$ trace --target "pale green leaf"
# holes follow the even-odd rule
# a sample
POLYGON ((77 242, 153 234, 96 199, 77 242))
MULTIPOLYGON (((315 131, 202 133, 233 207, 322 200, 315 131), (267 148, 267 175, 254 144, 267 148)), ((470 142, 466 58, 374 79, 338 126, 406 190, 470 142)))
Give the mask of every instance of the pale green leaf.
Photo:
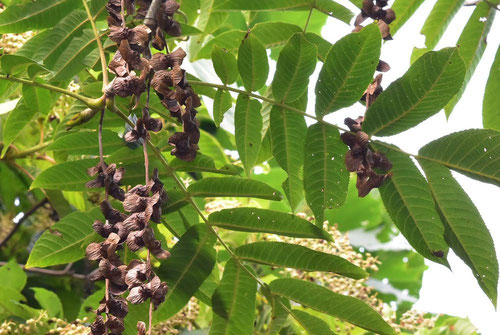
POLYGON ((500 134, 498 131, 483 129, 471 129, 450 134, 434 141, 421 148, 419 152, 419 158, 426 159, 446 166, 471 178, 498 186, 500 186, 500 134))
POLYGON ((235 177, 226 177, 222 178, 210 177, 206 177, 195 183, 191 184, 188 188, 190 195, 196 197, 248 197, 265 199, 279 201, 283 198, 279 191, 262 182, 254 180, 235 177))
POLYGON ((8 6, 0 15, 0 33, 21 33, 26 31, 51 27, 65 17, 72 10, 82 5, 78 0, 38 0, 36 1, 19 1, 19 3, 8 6))
POLYGON ((445 227, 445 239, 454 251, 471 269, 480 286, 496 307, 499 269, 492 237, 473 202, 445 166, 423 159, 417 160, 425 173, 438 210, 442 216, 445 227))
MULTIPOLYGON (((56 139, 54 143, 47 147, 47 151, 63 152, 72 155, 99 155, 98 140, 98 135, 97 131, 81 131, 62 136, 56 139)), ((124 147, 125 145, 124 140, 119 137, 116 133, 110 130, 103 129, 102 136, 102 145, 104 154, 108 154, 124 147)))
POLYGON ((261 145, 261 130, 263 125, 262 120, 262 116, 260 112, 262 106, 260 102, 254 99, 250 99, 247 95, 241 94, 237 97, 234 119, 236 146, 247 175, 249 176, 258 156, 261 145))
POLYGON ((494 62, 492 64, 485 90, 483 104, 483 127, 493 129, 500 130, 500 113, 497 111, 500 111, 500 99, 496 96, 500 90, 500 45, 496 53, 494 62))
POLYGON ((218 47, 217 45, 214 45, 212 51, 211 57, 214 68, 219 78, 221 79, 222 83, 226 85, 234 83, 238 77, 238 72, 237 63, 236 59, 233 54, 226 49, 218 47))
POLYGON ((444 239, 444 227, 436 210, 433 198, 427 182, 409 156, 399 152, 396 147, 377 142, 373 144, 377 151, 384 154, 393 165, 392 176, 385 181, 379 189, 384 205, 392 220, 414 249, 423 256, 433 261, 447 265, 446 256, 448 251, 448 247, 444 239))
POLYGON ((480 2, 476 7, 463 30, 457 43, 459 47, 459 53, 465 64, 466 73, 464 81, 461 81, 462 85, 460 90, 446 106, 445 110, 447 117, 451 114, 456 104, 457 104, 465 90, 470 79, 474 73, 477 66, 482 57, 487 45, 487 37, 494 20, 496 12, 495 8, 486 2, 480 2))
POLYGON ((380 315, 365 303, 360 300, 345 295, 334 293, 325 287, 317 285, 313 283, 295 279, 285 278, 287 279, 277 279, 271 282, 269 286, 272 292, 308 307, 350 323, 370 331, 380 334, 395 334, 395 332, 383 319, 380 315))
POLYGON ((242 259, 247 261, 279 267, 283 267, 292 268, 303 271, 319 271, 330 272, 356 279, 365 278, 368 274, 362 269, 339 256, 316 251, 300 245, 290 244, 282 242, 257 242, 244 245, 235 249, 235 254, 242 259))
POLYGON ((40 287, 31 287, 30 289, 34 292, 34 296, 38 303, 39 303, 43 310, 47 311, 49 317, 63 317, 63 307, 59 298, 55 293, 44 288, 40 287))
POLYGON ((394 11, 396 15, 396 19, 390 24, 391 35, 394 36, 399 29, 405 24, 416 11, 425 0, 396 0, 391 7, 394 11))
POLYGON ((26 284, 27 280, 27 276, 23 269, 19 266, 14 258, 13 258, 0 268, 0 277, 2 280, 3 288, 9 288, 19 292, 23 289, 26 284))
POLYGON ((232 209, 226 209, 212 213, 209 217, 209 223, 216 226, 230 230, 252 232, 258 232, 276 234, 285 236, 307 238, 311 238, 331 240, 331 237, 323 230, 307 221, 291 214, 282 212, 256 208, 236 208, 232 209))
POLYGON ((282 102, 291 102, 298 99, 306 92, 309 82, 309 77, 314 71, 316 64, 317 49, 315 45, 309 42, 302 33, 296 33, 289 39, 281 51, 277 62, 275 75, 272 84, 272 92, 275 99, 282 102))
POLYGON ((229 110, 232 106, 232 98, 228 91, 220 88, 218 89, 214 99, 213 106, 213 117, 215 125, 219 128, 224 116, 225 112, 229 110))
POLYGON ((306 312, 297 309, 293 309, 290 313, 293 317, 306 332, 311 335, 333 335, 334 333, 325 321, 306 312))
MULTIPOLYGON (((23 98, 26 106, 30 109, 35 113, 39 113, 45 115, 48 113, 51 107, 51 102, 50 91, 37 87, 29 85, 23 85, 22 88, 23 98)), ((38 83, 44 84, 46 82, 40 78, 36 78, 34 81, 38 83)))
POLYGON ((212 297, 212 306, 214 314, 209 334, 217 335, 222 334, 233 335, 231 334, 251 335, 253 332, 257 287, 257 283, 248 271, 253 272, 252 268, 245 268, 238 262, 231 258, 226 264, 221 282, 215 291, 212 297))
POLYGON ((370 135, 385 136, 393 135, 414 127, 431 116, 439 112, 460 89, 465 73, 465 68, 457 48, 446 48, 439 51, 430 51, 418 59, 402 77, 395 81, 383 92, 379 96, 367 111, 363 125, 363 130, 370 135))
POLYGON ((369 84, 372 80, 380 55, 381 38, 379 28, 373 24, 364 28, 361 32, 349 34, 334 44, 330 50, 319 75, 315 90, 316 94, 316 115, 321 117, 342 108, 350 106, 360 99, 369 84))
POLYGON ((309 126, 307 130, 304 165, 304 186, 306 201, 313 212, 315 216, 317 225, 322 226, 324 219, 324 211, 327 209, 336 208, 343 205, 347 196, 349 180, 349 173, 345 167, 344 159, 347 149, 344 143, 341 141, 339 131, 335 128, 326 126, 320 123, 309 126))
POLYGON ((161 304, 155 314, 155 320, 164 320, 176 314, 189 300, 195 293, 212 271, 215 263, 216 253, 213 246, 215 242, 215 236, 204 223, 192 227, 185 233, 170 251, 171 255, 167 260, 162 262, 159 268, 155 271, 162 281, 166 282, 169 288, 164 303, 161 304))
POLYGON ((0 158, 3 158, 10 146, 17 138, 30 122, 36 118, 37 112, 32 109, 28 108, 22 98, 17 104, 15 109, 9 113, 3 125, 3 146, 0 158))
POLYGON ((85 183, 92 179, 86 172, 88 168, 95 166, 98 161, 97 159, 83 159, 79 160, 66 162, 55 165, 43 171, 36 177, 31 186, 31 189, 39 188, 69 191, 81 191, 86 190, 85 183))
POLYGON ((97 309, 101 301, 105 295, 105 289, 101 288, 90 295, 86 298, 85 299, 81 305, 79 310, 78 317, 79 319, 83 319, 85 317, 89 318, 89 320, 93 320, 95 316, 95 314, 93 311, 97 309))
POLYGON ((256 91, 263 87, 268 77, 269 67, 267 54, 265 48, 253 34, 250 34, 242 41, 238 51, 238 58, 237 63, 239 72, 244 85, 247 91, 256 91))
POLYGON ((300 173, 295 173, 287 177, 281 185, 284 192, 290 204, 292 211, 295 211, 298 206, 303 199, 304 195, 303 186, 303 182, 300 177, 300 173))
POLYGON ((27 268, 36 267, 45 267, 53 265, 64 264, 76 261, 85 257, 85 249, 89 243, 98 241, 102 238, 93 230, 92 225, 95 220, 104 220, 100 208, 96 208, 87 212, 75 212, 68 215, 59 221, 52 225, 51 230, 46 230, 36 242, 31 252, 26 265, 27 268))

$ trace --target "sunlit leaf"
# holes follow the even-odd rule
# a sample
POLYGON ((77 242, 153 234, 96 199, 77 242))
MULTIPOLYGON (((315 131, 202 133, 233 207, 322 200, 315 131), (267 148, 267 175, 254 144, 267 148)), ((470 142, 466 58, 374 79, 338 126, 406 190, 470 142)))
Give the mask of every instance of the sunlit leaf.
POLYGON ((251 34, 241 42, 238 53, 238 69, 245 88, 249 91, 258 91, 266 82, 269 70, 268 57, 265 48, 256 37, 251 34))

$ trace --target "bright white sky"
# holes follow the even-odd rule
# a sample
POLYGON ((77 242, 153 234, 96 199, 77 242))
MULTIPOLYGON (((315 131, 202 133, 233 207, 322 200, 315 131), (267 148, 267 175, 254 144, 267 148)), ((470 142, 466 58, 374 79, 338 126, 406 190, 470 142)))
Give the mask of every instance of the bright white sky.
MULTIPOLYGON (((452 268, 452 272, 442 266, 428 261, 429 269, 424 273, 423 284, 419 299, 414 308, 423 312, 442 313, 463 317, 469 317, 483 335, 500 335, 500 312, 496 312, 490 302, 481 290, 468 267, 450 251, 448 259, 452 268)), ((498 14, 488 37, 488 45, 482 60, 470 82, 464 95, 447 122, 444 110, 416 127, 398 135, 383 140, 392 142, 408 152, 417 153, 419 148, 433 140, 459 130, 482 127, 482 118, 481 114, 484 89, 491 65, 500 41, 500 18, 498 14)), ((384 44, 381 58, 390 64, 391 70, 384 74, 383 86, 387 87, 391 82, 404 74, 410 66, 410 56, 414 46, 423 47, 424 37, 420 35, 420 30, 427 16, 437 0, 427 0, 395 36, 393 41, 389 41, 384 44)), ((500 260, 500 189, 489 184, 479 182, 455 173, 457 179, 476 205, 491 233, 496 244, 497 256, 500 260)), ((474 7, 463 7, 452 22, 436 49, 450 46, 454 46, 474 7)), ((322 32, 323 37, 333 43, 350 32, 353 28, 330 17, 322 32)), ((185 64, 187 70, 192 72, 203 80, 211 82, 219 82, 209 60, 202 60, 192 64, 185 64)), ((325 120, 342 125, 345 117, 356 117, 365 113, 362 105, 356 105, 329 115, 325 120)), ((314 88, 321 67, 319 62, 316 71, 310 79, 309 102, 315 101, 314 88)), ((232 114, 228 112, 223 123, 224 128, 232 131, 232 114)), ((337 0, 356 13, 358 9, 346 0, 337 0)), ((268 84, 271 83, 275 68, 275 63, 271 62, 268 84)), ((308 107, 308 114, 314 114, 314 104, 310 103, 308 107)), ((203 97, 210 111, 212 104, 210 100, 203 97)))
MULTIPOLYGON (((428 261, 429 268, 424 274, 423 284, 419 300, 414 307, 419 310, 436 313, 444 313, 464 317, 469 317, 483 335, 500 335, 500 312, 495 312, 493 306, 482 292, 468 267, 456 256, 450 252, 449 259, 453 271, 428 261)), ((403 133, 383 140, 395 143, 408 152, 417 153, 419 148, 432 140, 462 129, 483 127, 481 114, 483 95, 490 68, 500 41, 500 18, 498 14, 488 37, 488 44, 482 60, 470 82, 464 95, 447 121, 443 111, 414 128, 403 133)), ((381 58, 390 64, 392 70, 384 75, 383 86, 387 87, 390 82, 404 74, 410 65, 410 56, 414 46, 423 46, 424 37, 420 35, 420 29, 436 0, 427 0, 400 31, 394 36, 394 40, 384 44, 381 58)), ((500 260, 500 218, 499 214, 500 196, 500 189, 489 184, 479 182, 454 173, 457 179, 476 205, 491 233, 496 244, 497 256, 500 260)), ((454 46, 474 7, 463 7, 451 23, 452 28, 447 30, 437 48, 454 46)), ((348 33, 351 28, 330 18, 323 30, 322 35, 332 43, 348 33)), ((353 113, 353 108, 329 116, 327 120, 340 124, 346 116, 355 117, 363 114, 363 108, 357 105, 360 109, 353 113)), ((342 2, 354 11, 356 7, 350 6, 349 1, 342 2)))

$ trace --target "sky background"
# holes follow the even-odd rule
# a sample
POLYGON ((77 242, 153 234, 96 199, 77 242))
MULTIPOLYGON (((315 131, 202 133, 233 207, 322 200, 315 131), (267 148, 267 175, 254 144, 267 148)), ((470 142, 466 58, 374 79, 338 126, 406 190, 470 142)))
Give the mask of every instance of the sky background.
MULTIPOLYGON (((426 260, 429 269, 424 273, 423 284, 419 298, 413 309, 426 312, 440 313, 469 318, 483 335, 500 335, 500 312, 495 312, 494 307, 479 287, 469 268, 450 250, 448 257, 452 272, 443 266, 426 260)), ((416 154, 420 148, 431 141, 459 130, 482 127, 482 105, 484 90, 492 62, 500 42, 500 18, 498 14, 488 36, 488 45, 481 61, 469 83, 465 92, 448 120, 442 111, 415 127, 396 136, 384 137, 384 141, 396 144, 405 151, 416 154)), ((385 88, 393 81, 403 75, 410 67, 410 56, 414 47, 423 47, 425 39, 420 33, 421 27, 437 0, 426 0, 408 22, 393 36, 394 40, 384 43, 381 59, 390 64, 391 70, 384 74, 382 84, 385 88)), ((497 256, 500 260, 500 189, 492 185, 479 182, 453 172, 453 174, 474 202, 491 233, 496 246, 497 256)), ((453 20, 435 50, 455 45, 474 7, 462 7, 453 20)), ((330 17, 322 32, 324 38, 333 43, 352 31, 352 27, 330 17)), ((204 81, 220 83, 209 60, 200 60, 193 64, 185 64, 187 68, 204 81)), ((342 126, 345 117, 356 117, 364 114, 364 108, 360 103, 326 116, 325 120, 342 126)), ((318 62, 316 70, 310 79, 308 113, 314 116, 314 88, 322 64, 318 62)), ((233 127, 232 114, 227 112, 222 126, 231 131, 233 127)), ((358 9, 347 0, 335 0, 357 13, 358 9)), ((275 68, 275 62, 271 60, 268 85, 272 82, 275 68)), ((207 107, 211 110, 212 102, 204 97, 207 107)))

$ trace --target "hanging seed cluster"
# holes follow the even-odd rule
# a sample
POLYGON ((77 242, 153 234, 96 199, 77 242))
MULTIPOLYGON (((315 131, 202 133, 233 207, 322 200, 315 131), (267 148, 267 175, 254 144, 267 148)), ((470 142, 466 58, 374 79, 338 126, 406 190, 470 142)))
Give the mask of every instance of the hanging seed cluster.
MULTIPOLYGON (((162 1, 158 9, 151 12, 150 7, 152 1, 142 0, 137 1, 138 8, 135 15, 135 19, 146 19, 147 24, 142 24, 132 28, 128 28, 125 23, 125 12, 129 15, 133 15, 135 10, 135 4, 133 0, 124 0, 125 9, 121 9, 122 0, 109 0, 107 8, 109 14, 108 19, 110 30, 109 38, 118 44, 118 49, 108 67, 116 76, 105 91, 108 98, 115 96, 124 97, 135 96, 136 107, 139 101, 141 94, 145 92, 148 80, 164 106, 183 126, 182 132, 176 132, 169 139, 169 143, 175 147, 170 153, 180 159, 188 161, 194 160, 199 149, 198 144, 200 137, 195 108, 201 106, 201 100, 188 83, 185 70, 180 68, 186 53, 180 48, 168 54, 159 53, 151 55, 150 44, 158 50, 162 51, 167 48, 165 34, 176 37, 181 35, 180 24, 172 18, 180 6, 174 0, 162 1), (138 76, 135 71, 141 72, 138 76)), ((135 141, 147 131, 160 131, 162 124, 149 117, 149 110, 146 108, 135 126, 133 136, 127 137, 127 142, 135 141)))
POLYGON ((355 23, 355 27, 354 31, 358 31, 362 29, 361 23, 362 23, 368 18, 376 20, 381 32, 382 36, 384 40, 392 40, 389 24, 395 20, 396 16, 395 12, 391 9, 383 9, 387 6, 388 2, 387 0, 363 0, 363 5, 360 13, 356 18, 355 23))

